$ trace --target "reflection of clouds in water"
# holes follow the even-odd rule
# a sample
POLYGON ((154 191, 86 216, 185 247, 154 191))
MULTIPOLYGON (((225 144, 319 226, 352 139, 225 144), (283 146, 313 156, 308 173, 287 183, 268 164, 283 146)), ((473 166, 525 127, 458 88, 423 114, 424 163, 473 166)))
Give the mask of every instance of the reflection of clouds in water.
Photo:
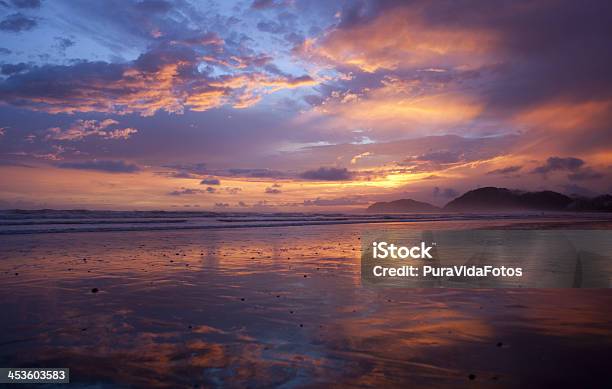
MULTIPOLYGON (((141 387, 213 386, 223 384, 231 386, 401 385, 406 384, 455 387, 466 381, 467 373, 477 369, 478 378, 498 375, 502 364, 508 386, 526 369, 540 366, 525 367, 520 360, 524 353, 540 356, 537 342, 520 343, 524 336, 550 343, 548 364, 553 365, 567 352, 585 347, 585 339, 610 334, 609 308, 612 296, 609 291, 466 291, 447 289, 379 289, 360 286, 359 238, 366 226, 313 226, 301 228, 222 231, 87 234, 3 237, 0 295, 10 297, 0 304, 7 318, 0 323, 0 359, 13 361, 12 365, 46 365, 69 366, 75 381, 90 377, 89 383, 109 384, 120 382, 141 387), (91 294, 91 287, 99 287, 100 293, 91 294), (511 346, 494 347, 500 341, 511 346)), ((605 340, 589 349, 596 352, 610 348, 605 340)))
POLYGON ((499 278, 489 277, 475 280, 463 277, 455 277, 449 280, 459 286, 463 283, 470 286, 487 287, 503 286, 553 288, 566 287, 573 287, 576 275, 576 266, 578 259, 578 252, 562 231, 510 230, 493 230, 491 231, 439 231, 434 234, 442 266, 462 265, 483 267, 489 265, 497 267, 522 267, 523 276, 514 278, 499 278))

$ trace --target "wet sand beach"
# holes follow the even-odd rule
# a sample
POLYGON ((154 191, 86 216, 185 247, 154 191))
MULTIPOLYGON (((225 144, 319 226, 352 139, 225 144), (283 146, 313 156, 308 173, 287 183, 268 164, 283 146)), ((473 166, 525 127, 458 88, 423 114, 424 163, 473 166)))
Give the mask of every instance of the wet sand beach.
MULTIPOLYGON (((428 223, 364 224, 197 230, 21 234, 0 236, 0 311, 0 365, 8 367, 70 367, 72 383, 99 388, 122 387, 156 388, 207 387, 317 387, 321 386, 452 387, 604 387, 611 383, 612 337, 612 290, 607 289, 587 290, 524 290, 387 289, 362 286, 360 275, 360 239, 362 232, 382 228, 509 228, 507 221, 477 222, 456 221, 428 223)), ((606 223, 589 226, 606 228, 606 223)))

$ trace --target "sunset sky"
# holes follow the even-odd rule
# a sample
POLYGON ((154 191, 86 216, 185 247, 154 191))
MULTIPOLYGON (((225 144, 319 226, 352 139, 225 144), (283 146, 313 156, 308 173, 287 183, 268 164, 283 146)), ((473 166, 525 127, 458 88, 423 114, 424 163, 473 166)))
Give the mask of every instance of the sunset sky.
POLYGON ((0 0, 0 208, 177 209, 251 211, 329 211, 362 209, 374 201, 411 198, 441 205, 465 191, 485 185, 530 190, 548 190, 591 196, 612 191, 612 3, 606 1, 434 1, 348 1, 272 0, 203 2, 183 0, 100 1, 0 0))

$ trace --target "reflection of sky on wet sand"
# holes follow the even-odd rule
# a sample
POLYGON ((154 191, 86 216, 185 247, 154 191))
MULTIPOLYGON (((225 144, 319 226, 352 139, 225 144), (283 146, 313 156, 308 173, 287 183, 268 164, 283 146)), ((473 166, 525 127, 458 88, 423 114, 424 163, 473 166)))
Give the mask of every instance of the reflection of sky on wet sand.
POLYGON ((301 387, 322 384, 361 385, 407 385, 460 387, 466 385, 531 386, 571 383, 584 387, 607 375, 606 362, 610 360, 612 293, 608 290, 506 290, 486 291, 382 289, 361 287, 358 238, 363 230, 383 227, 354 225, 212 231, 57 234, 1 237, 0 268, 3 318, 0 325, 0 365, 71 367, 72 381, 104 384, 123 383, 141 387, 280 385, 301 387))

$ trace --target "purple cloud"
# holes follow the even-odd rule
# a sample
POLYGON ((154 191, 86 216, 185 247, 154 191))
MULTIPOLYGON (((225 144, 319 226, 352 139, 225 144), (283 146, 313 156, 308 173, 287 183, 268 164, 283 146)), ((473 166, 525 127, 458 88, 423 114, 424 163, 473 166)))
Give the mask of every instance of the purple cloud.
POLYGON ((204 179, 199 183, 202 185, 220 185, 221 183, 219 179, 211 177, 209 177, 204 179))
POLYGON ((168 195, 173 196, 193 195, 205 193, 204 191, 197 189, 185 188, 181 188, 183 189, 173 191, 168 193, 168 195))
POLYGON ((515 165, 517 166, 510 166, 498 169, 497 169, 487 172, 488 175, 504 175, 519 172, 522 168, 522 166, 515 165))
POLYGON ((29 18, 20 13, 16 13, 8 16, 0 22, 0 30, 5 31, 12 32, 16 33, 33 29, 37 24, 36 19, 29 18))
POLYGON ((578 158, 570 157, 565 158, 557 157, 551 157, 547 159, 545 164, 536 168, 532 170, 532 173, 539 174, 546 174, 554 171, 565 170, 574 171, 578 169, 584 165, 584 161, 578 158))
POLYGON ((325 167, 321 167, 315 170, 309 170, 304 172, 300 174, 300 177, 309 180, 332 181, 338 181, 349 180, 353 177, 353 173, 345 168, 325 167))
POLYGON ((101 160, 92 160, 94 161, 74 162, 66 162, 58 164, 57 166, 64 169, 69 169, 90 170, 107 172, 112 173, 133 173, 139 171, 140 169, 137 165, 124 162, 125 161, 101 160))

